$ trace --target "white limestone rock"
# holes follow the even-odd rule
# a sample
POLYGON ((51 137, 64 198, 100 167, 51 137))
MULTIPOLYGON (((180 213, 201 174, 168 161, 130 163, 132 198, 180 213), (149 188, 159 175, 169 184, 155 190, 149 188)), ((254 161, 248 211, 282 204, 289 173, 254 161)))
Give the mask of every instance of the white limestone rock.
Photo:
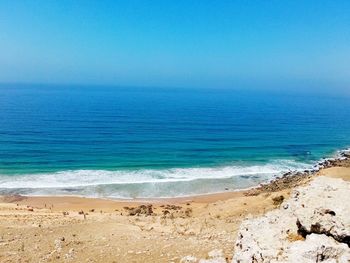
POLYGON ((346 244, 337 242, 332 238, 325 235, 312 234, 307 236, 305 241, 299 241, 293 242, 289 248, 285 252, 283 256, 285 256, 285 262, 308 263, 320 262, 331 263, 331 262, 346 263, 350 262, 350 252, 349 248, 346 244))
POLYGON ((317 177, 307 186, 298 188, 293 194, 291 198, 283 203, 279 209, 272 211, 261 217, 247 220, 241 225, 237 238, 235 246, 235 254, 232 262, 254 262, 258 263, 263 262, 316 262, 306 260, 313 259, 319 254, 323 258, 329 258, 330 262, 341 262, 347 259, 350 250, 349 246, 350 230, 350 183, 339 179, 334 179, 326 177, 317 177), (300 234, 307 236, 305 241, 293 241, 293 237, 297 237, 300 234))
POLYGON ((290 206, 293 213, 297 218, 300 230, 310 233, 314 233, 331 235, 335 239, 340 242, 350 238, 350 184, 340 179, 334 179, 326 177, 318 177, 310 183, 308 187, 301 188, 293 193, 292 199, 290 202, 290 206))
POLYGON ((236 253, 234 258, 236 262, 252 262, 253 258, 256 262, 267 262, 274 259, 277 259, 281 250, 285 247, 288 242, 288 237, 289 233, 297 232, 296 220, 288 213, 282 213, 278 210, 271 212, 260 218, 249 220, 242 223, 240 229, 235 247, 235 251, 240 253, 236 253))

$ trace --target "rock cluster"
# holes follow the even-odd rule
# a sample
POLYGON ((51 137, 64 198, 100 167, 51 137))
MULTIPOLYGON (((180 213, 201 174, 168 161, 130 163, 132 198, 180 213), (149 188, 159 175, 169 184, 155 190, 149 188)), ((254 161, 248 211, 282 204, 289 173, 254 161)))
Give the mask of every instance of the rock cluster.
POLYGON ((124 207, 124 209, 128 211, 128 215, 131 216, 135 216, 144 215, 149 216, 154 214, 152 205, 150 204, 148 205, 141 205, 137 207, 129 208, 131 207, 124 207))
POLYGON ((259 218, 246 220, 241 226, 235 246, 235 253, 232 262, 318 262, 350 262, 350 183, 339 179, 334 179, 326 177, 317 177, 307 186, 301 187, 293 192, 291 198, 283 202, 278 210, 274 210, 259 218))
POLYGON ((317 170, 325 168, 328 168, 336 166, 344 166, 348 167, 349 166, 349 162, 347 162, 350 158, 350 149, 344 149, 346 150, 339 151, 337 155, 333 158, 331 158, 323 159, 322 161, 318 162, 315 168, 317 170))
POLYGON ((336 157, 324 159, 318 162, 312 169, 301 171, 289 171, 285 173, 280 177, 275 177, 272 181, 265 183, 260 184, 259 186, 246 191, 245 195, 250 196, 258 195, 262 193, 267 193, 279 191, 296 187, 308 182, 322 169, 329 168, 337 166, 342 167, 350 167, 350 149, 346 149, 339 152, 336 157))

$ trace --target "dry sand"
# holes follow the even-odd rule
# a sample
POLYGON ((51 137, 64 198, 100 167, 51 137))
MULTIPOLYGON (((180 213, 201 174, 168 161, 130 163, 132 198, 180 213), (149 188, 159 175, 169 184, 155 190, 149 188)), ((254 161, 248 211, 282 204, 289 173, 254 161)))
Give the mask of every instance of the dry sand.
POLYGON ((183 256, 192 255, 198 258, 205 258, 208 252, 214 249, 223 249, 225 255, 229 261, 232 255, 236 234, 242 220, 250 215, 255 216, 275 208, 280 202, 280 196, 287 197, 293 188, 298 185, 307 183, 312 176, 323 175, 350 180, 350 161, 343 161, 335 167, 324 169, 311 176, 300 176, 294 180, 285 179, 253 191, 229 192, 219 194, 207 195, 185 198, 126 201, 116 201, 75 197, 38 197, 6 196, 0 197, 0 262, 179 262, 183 256))

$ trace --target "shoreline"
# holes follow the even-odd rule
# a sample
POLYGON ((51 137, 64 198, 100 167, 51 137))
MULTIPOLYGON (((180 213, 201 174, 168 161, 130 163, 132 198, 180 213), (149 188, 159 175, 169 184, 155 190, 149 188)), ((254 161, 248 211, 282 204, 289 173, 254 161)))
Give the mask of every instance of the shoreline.
POLYGON ((84 206, 87 204, 104 207, 113 206, 119 208, 124 205, 137 206, 145 204, 163 205, 168 204, 201 203, 206 204, 219 201, 223 201, 238 197, 256 195, 261 193, 281 191, 286 189, 290 189, 310 181, 312 177, 317 176, 322 170, 334 167, 350 165, 350 148, 345 148, 347 149, 337 151, 335 157, 327 158, 323 158, 314 164, 313 169, 301 171, 290 171, 265 183, 261 183, 257 186, 229 191, 176 197, 144 198, 136 198, 132 199, 89 197, 82 196, 58 195, 49 196, 49 195, 38 196, 24 195, 0 195, 0 202, 16 202, 19 204, 27 203, 31 206, 39 208, 44 208, 49 204, 63 208, 70 208, 73 206, 84 206), (63 206, 62 204, 66 204, 68 206, 63 206))
POLYGON ((193 201, 206 203, 229 199, 239 195, 254 195, 260 192, 267 191, 271 187, 275 186, 277 191, 278 186, 276 185, 285 184, 284 188, 297 186, 298 181, 307 180, 309 179, 322 170, 325 169, 337 166, 342 166, 344 162, 346 163, 350 158, 350 148, 344 148, 346 149, 336 151, 335 157, 326 158, 322 158, 314 164, 312 169, 302 171, 289 171, 284 173, 280 176, 274 178, 267 182, 261 183, 258 185, 243 189, 231 190, 217 192, 174 197, 143 198, 112 198, 94 197, 75 195, 21 195, 17 194, 11 195, 0 195, 0 200, 14 196, 14 199, 23 199, 21 200, 36 199, 51 199, 56 200, 56 199, 76 201, 77 200, 83 200, 87 201, 98 200, 108 202, 114 202, 128 204, 136 204, 153 203, 157 204, 170 203, 183 203, 193 201))
MULTIPOLYGON (((322 158, 312 162, 299 162, 295 160, 288 160, 294 164, 278 167, 272 167, 272 171, 257 171, 254 174, 248 171, 247 175, 242 171, 236 175, 236 171, 226 177, 222 177, 216 178, 216 174, 212 177, 201 177, 188 180, 189 184, 186 186, 191 186, 184 192, 181 191, 161 194, 160 192, 148 196, 141 193, 137 194, 130 192, 123 193, 123 189, 116 188, 113 193, 108 193, 108 187, 120 184, 118 183, 108 183, 108 177, 104 183, 97 182, 89 184, 66 185, 66 186, 60 184, 56 185, 48 186, 47 183, 40 184, 40 180, 32 186, 27 182, 28 178, 24 177, 22 182, 19 176, 19 180, 13 179, 4 179, 1 187, 0 196, 15 195, 22 195, 28 197, 70 197, 113 200, 120 202, 155 202, 172 199, 191 199, 200 196, 214 195, 232 192, 240 192, 256 188, 263 184, 268 184, 277 179, 286 175, 291 175, 302 172, 306 174, 316 172, 330 162, 341 160, 345 156, 350 156, 350 148, 348 147, 341 150, 334 151, 330 157, 322 158), (191 182, 204 179, 220 183, 220 187, 215 186, 211 189, 207 187, 198 191, 198 182, 192 187, 191 182), (100 193, 99 187, 106 187, 107 193, 100 193), (120 190, 122 194, 114 195, 120 190), (260 181, 255 179, 260 177, 260 181), (13 185, 18 181, 18 185, 13 185), (267 177, 265 173, 270 174, 267 177), (219 180, 227 180, 222 182, 219 180), (242 179, 242 184, 239 183, 242 179), (92 187, 92 190, 87 188, 92 187)), ((256 168, 256 164, 251 166, 223 166, 224 169, 230 167, 235 169, 256 168)), ((166 188, 162 189, 164 183, 167 185, 170 181, 154 181, 155 185, 159 182, 161 193, 166 188)), ((140 184, 140 187, 145 187, 141 184, 152 184, 146 180, 145 182, 136 182, 131 184, 140 184)), ((267 169, 271 169, 270 165, 274 164, 274 160, 266 164, 267 169)), ((186 181, 180 180, 171 182, 175 184, 178 183, 182 184, 186 181)), ((266 165, 258 166, 261 170, 266 165)), ((129 187, 129 183, 125 183, 125 187, 129 187)), ((54 183, 56 178, 51 178, 54 183)), ((52 174, 59 174, 58 171, 52 174)), ((197 169, 207 169, 204 167, 197 169)), ((89 178, 89 174, 86 174, 87 178, 89 178)), ((287 160, 279 160, 280 161, 288 161, 287 160)), ((148 190, 152 191, 152 188, 148 190)))
POLYGON ((291 173, 266 184, 262 184, 253 189, 197 196, 189 198, 149 199, 143 200, 121 201, 81 197, 29 197, 17 195, 0 196, 0 262, 9 262, 126 262, 187 262, 180 260, 189 255, 199 258, 208 258, 208 253, 220 250, 226 262, 231 262, 237 235, 242 222, 248 218, 255 218, 279 207, 282 201, 290 196, 295 187, 306 185, 317 176, 326 176, 350 181, 350 155, 336 159, 323 161, 318 164, 320 168, 312 171, 291 173))

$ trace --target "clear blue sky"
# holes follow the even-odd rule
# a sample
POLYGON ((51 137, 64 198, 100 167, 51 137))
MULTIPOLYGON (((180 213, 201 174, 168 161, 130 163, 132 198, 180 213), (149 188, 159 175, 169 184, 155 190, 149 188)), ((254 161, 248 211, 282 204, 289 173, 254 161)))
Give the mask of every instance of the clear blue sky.
POLYGON ((232 86, 236 83, 254 81, 263 83, 294 81, 343 85, 350 83, 350 0, 300 1, 252 1, 177 0, 121 1, 56 1, 44 0, 40 1, 0 0, 0 82, 80 83, 96 84, 175 86, 232 86))

